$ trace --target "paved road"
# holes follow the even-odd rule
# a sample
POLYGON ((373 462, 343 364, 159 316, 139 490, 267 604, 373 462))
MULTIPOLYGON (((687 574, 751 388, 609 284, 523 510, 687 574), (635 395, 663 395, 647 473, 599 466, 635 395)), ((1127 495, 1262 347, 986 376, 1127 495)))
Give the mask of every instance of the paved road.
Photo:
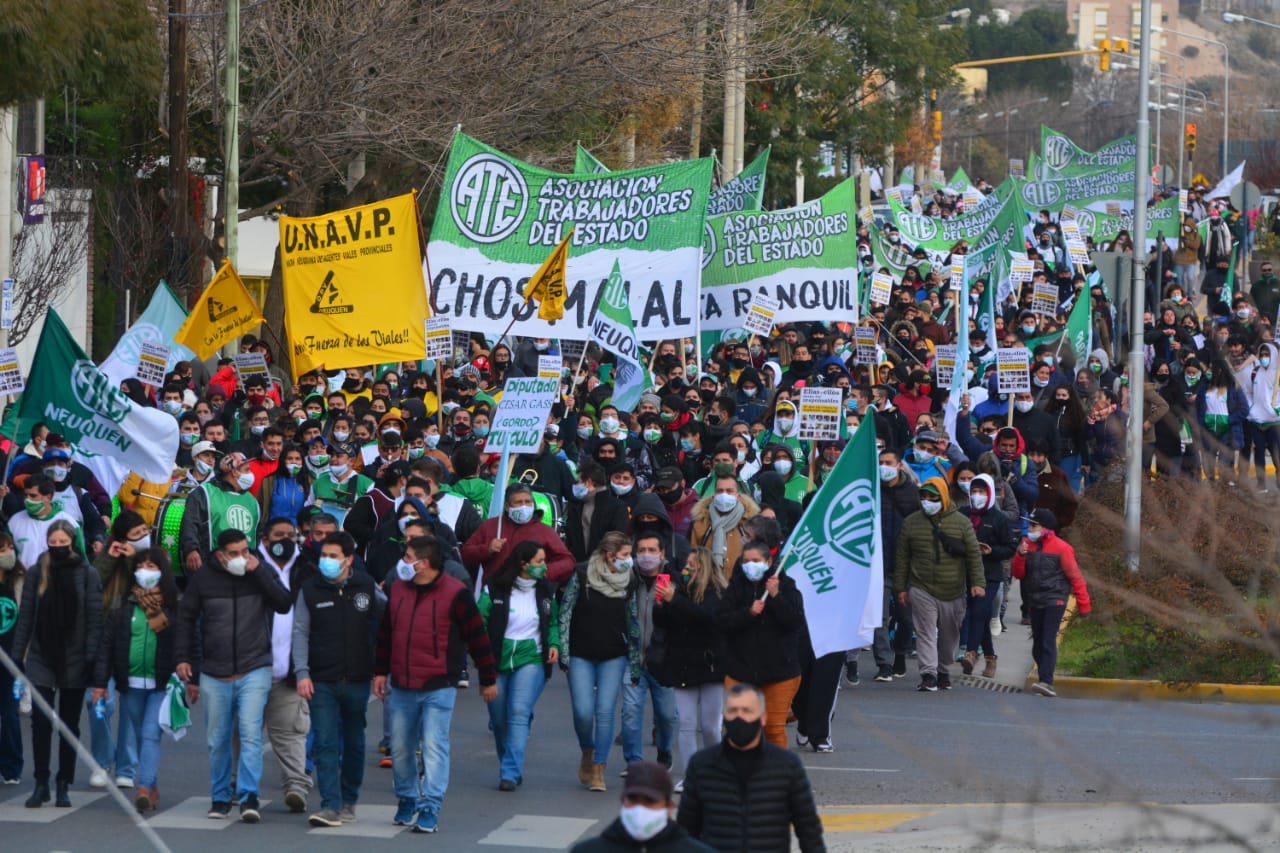
MULTIPOLYGON (((842 690, 836 716, 836 753, 805 756, 834 850, 1087 849, 1191 849, 1164 841, 1139 842, 1216 820, 1264 850, 1280 846, 1280 803, 1280 708, 1055 700, 962 687, 948 693, 916 694, 913 677, 887 685, 868 682, 842 690), (1178 818, 1146 804, 1169 807, 1196 806, 1178 818)), ((343 829, 310 830, 304 817, 285 813, 277 790, 278 770, 267 756, 263 824, 209 821, 202 715, 186 740, 163 743, 161 778, 162 810, 149 820, 174 851, 346 851, 357 837, 369 851, 422 843, 439 850, 562 850, 616 815, 620 750, 614 752, 607 795, 587 793, 575 782, 578 753, 569 718, 568 692, 564 678, 557 675, 540 702, 522 790, 512 794, 496 792, 496 766, 481 700, 473 689, 460 697, 453 727, 453 773, 438 836, 420 837, 390 825, 393 801, 389 771, 378 769, 372 749, 359 822, 343 829)), ((72 793, 73 809, 23 810, 30 773, 22 786, 0 788, 0 851, 102 853, 145 850, 140 835, 109 797, 86 789, 84 771, 72 793)), ((381 715, 375 703, 370 714, 371 745, 380 732, 381 715)))

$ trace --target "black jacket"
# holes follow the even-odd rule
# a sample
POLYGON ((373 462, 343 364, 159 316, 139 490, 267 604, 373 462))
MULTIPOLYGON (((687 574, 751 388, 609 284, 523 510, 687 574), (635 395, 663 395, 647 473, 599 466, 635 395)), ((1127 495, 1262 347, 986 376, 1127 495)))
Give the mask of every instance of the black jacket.
POLYGON ((219 679, 242 675, 255 669, 272 666, 272 613, 286 613, 292 605, 290 594, 279 582, 273 569, 264 565, 242 576, 231 576, 212 554, 199 571, 191 575, 180 605, 174 654, 176 663, 190 663, 194 673, 202 672, 219 679))
POLYGON ((714 621, 721 605, 721 593, 712 586, 708 586, 702 604, 693 602, 680 575, 673 575, 672 580, 677 590, 671 601, 654 607, 653 618, 655 633, 660 629, 664 632, 663 654, 661 660, 649 660, 646 667, 661 685, 672 687, 691 687, 709 683, 718 683, 724 680, 724 640, 714 621))
POLYGON ((637 841, 628 834, 619 819, 615 819, 598 837, 583 841, 572 847, 570 853, 623 853, 627 851, 652 851, 652 853, 712 853, 713 849, 705 844, 692 838, 684 828, 674 821, 669 821, 666 827, 654 837, 644 842, 637 841))
POLYGON ((103 620, 102 587, 98 572, 80 555, 78 566, 66 570, 77 572, 77 616, 66 637, 64 667, 55 672, 49 657, 41 646, 38 627, 38 608, 42 596, 39 590, 42 572, 49 571, 48 561, 42 558, 24 580, 17 622, 14 629, 11 656, 21 665, 25 659, 25 671, 32 685, 62 689, 82 689, 89 685, 101 640, 103 620))
MULTIPOLYGON (((985 577, 988 589, 994 589, 994 585, 1002 582, 1004 577, 1003 562, 1012 559, 1016 549, 1017 539, 1008 519, 999 507, 988 507, 982 512, 981 519, 975 529, 976 536, 980 545, 990 545, 991 553, 982 556, 985 577)), ((969 509, 971 519, 973 510, 969 509)))
POLYGON ((724 673, 736 680, 761 686, 793 678, 801 674, 800 645, 806 630, 803 600, 793 579, 788 575, 781 575, 778 595, 767 599, 763 612, 758 616, 751 616, 750 608, 765 592, 766 578, 756 582, 749 581, 738 565, 733 572, 716 617, 716 625, 723 635, 725 644, 724 673))
POLYGON ((694 753, 688 764, 684 792, 679 805, 677 820, 691 835, 723 853, 757 851, 772 853, 791 850, 791 830, 793 825, 803 853, 825 851, 822 828, 816 809, 811 788, 801 760, 796 754, 762 740, 760 746, 733 761, 728 753, 732 748, 726 742, 694 753), (742 762, 747 765, 746 772, 739 773, 742 762))
MULTIPOLYGON (((136 605, 131 593, 107 613, 101 646, 94 669, 93 686, 106 690, 108 679, 114 678, 118 691, 127 692, 130 688, 129 683, 130 655, 132 639, 131 627, 136 605)), ((164 689, 175 669, 174 650, 176 611, 166 608, 163 613, 169 622, 168 627, 158 633, 148 631, 148 639, 155 644, 155 670, 152 674, 157 689, 164 689)))
POLYGON ((656 532, 662 543, 666 559, 666 566, 659 571, 676 574, 687 563, 691 548, 688 538, 675 532, 666 505, 657 494, 645 492, 638 496, 633 510, 629 527, 623 528, 624 532, 630 532, 633 537, 642 532, 656 532), (654 515, 658 520, 644 528, 634 520, 642 515, 654 515))
POLYGON ((565 544, 577 562, 586 561, 595 550, 603 536, 610 531, 627 532, 630 528, 630 510, 607 486, 595 494, 589 536, 584 535, 583 522, 584 502, 571 499, 566 508, 564 535, 565 544))
MULTIPOLYGON (((509 621, 511 586, 499 587, 491 584, 489 588, 490 609, 486 623, 486 629, 489 639, 490 647, 498 658, 499 671, 502 667, 501 656, 505 634, 509 621)), ((550 634, 552 623, 552 604, 554 597, 553 585, 544 578, 537 581, 534 588, 539 620, 539 637, 544 656, 544 676, 549 679, 552 673, 552 665, 545 662, 545 656, 551 647, 550 634)))

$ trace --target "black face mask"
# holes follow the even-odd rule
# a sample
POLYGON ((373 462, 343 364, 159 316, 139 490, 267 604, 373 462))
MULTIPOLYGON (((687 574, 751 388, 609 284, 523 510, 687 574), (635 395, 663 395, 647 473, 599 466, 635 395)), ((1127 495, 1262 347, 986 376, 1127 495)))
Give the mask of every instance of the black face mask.
POLYGON ((48 553, 52 562, 57 563, 65 563, 70 561, 72 556, 72 546, 63 545, 57 546, 49 546, 48 553))
POLYGON ((670 505, 679 501, 682 496, 682 489, 678 488, 671 490, 658 493, 661 500, 666 504, 670 505))
POLYGON ((735 719, 724 718, 725 737, 732 745, 742 748, 752 743, 760 733, 762 729, 762 723, 760 719, 750 721, 739 718, 735 719))
POLYGON ((811 371, 813 363, 811 359, 800 359, 798 360, 793 358, 790 363, 789 368, 792 372, 798 375, 806 375, 811 371))
POLYGON ((716 393, 714 389, 700 389, 698 393, 700 398, 703 403, 708 404, 712 402, 715 399, 716 393))
POLYGON ((295 542, 291 539, 277 540, 269 545, 269 551, 272 556, 282 561, 286 561, 291 558, 295 550, 295 542))

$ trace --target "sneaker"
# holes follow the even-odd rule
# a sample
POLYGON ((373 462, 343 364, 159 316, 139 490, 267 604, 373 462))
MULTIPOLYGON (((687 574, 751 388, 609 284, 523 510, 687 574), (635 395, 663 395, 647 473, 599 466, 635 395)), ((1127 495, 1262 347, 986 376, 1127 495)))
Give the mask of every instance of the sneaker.
MULTIPOLYGON (((302 792, 295 790, 290 790, 285 795, 284 802, 290 812, 296 813, 300 813, 306 809, 306 797, 302 792)), ((328 812, 333 810, 324 810, 328 812)))
POLYGON ((399 826, 413 826, 416 808, 416 803, 414 799, 406 798, 399 798, 397 810, 393 819, 393 824, 399 826))
POLYGON ((906 674, 906 659, 904 654, 895 654, 892 671, 894 678, 904 678, 906 674))
POLYGON ((135 785, 134 780, 128 777, 119 776, 114 780, 116 787, 123 789, 133 789, 135 785))
POLYGON ((353 823, 357 821, 357 818, 354 804, 343 804, 338 815, 342 823, 353 823))
POLYGON ((921 681, 917 689, 920 692, 936 692, 938 688, 938 683, 935 675, 931 673, 924 673, 921 677, 921 681))
POLYGON ((4 777, 0 782, 5 785, 17 785, 22 781, 18 778, 12 778, 4 777))
POLYGON ((673 791, 675 793, 682 794, 684 791, 684 779, 682 779, 674 786, 673 791))
POLYGON ((877 674, 874 679, 877 682, 892 682, 894 677, 893 669, 889 664, 878 668, 877 674))
POLYGON ((672 766, 673 762, 672 752, 659 750, 657 754, 657 762, 669 770, 672 766))
POLYGON ((856 660, 852 661, 847 661, 845 665, 845 678, 847 683, 851 686, 855 686, 859 684, 860 680, 858 672, 858 665, 856 660))
POLYGON ((810 745, 809 739, 804 735, 797 731, 796 736, 796 743, 798 747, 805 747, 810 745))
POLYGON ((392 759, 388 756, 380 759, 378 766, 384 769, 388 769, 392 767, 392 759))
POLYGON ((1047 697, 1056 697, 1057 695, 1052 685, 1041 682, 1038 682, 1032 685, 1032 691, 1040 695, 1047 697))
POLYGON ((998 637, 1003 631, 1003 624, 997 616, 990 619, 990 630, 993 637, 998 637))
POLYGON ((239 807, 241 821, 247 823, 256 823, 260 821, 259 800, 257 794, 247 794, 241 800, 239 807))
POLYGON ((89 780, 89 784, 91 788, 100 789, 106 788, 110 779, 104 770, 96 770, 91 773, 89 780))
POLYGON ((426 834, 438 832, 438 820, 436 815, 424 809, 418 813, 417 818, 412 827, 412 832, 426 834))
POLYGON ((938 688, 942 690, 952 690, 952 684, 949 673, 939 672, 936 677, 936 683, 938 688))
POLYGON ((834 753, 834 746, 828 741, 820 744, 814 744, 814 751, 818 753, 834 753))
POLYGON ((310 825, 314 827, 337 827, 342 825, 342 821, 339 813, 331 809, 324 809, 319 812, 312 814, 309 818, 310 825))
POLYGON ((619 774, 620 777, 625 778, 626 778, 628 774, 628 771, 625 767, 619 774))
POLYGON ((211 819, 224 819, 230 816, 231 810, 231 803, 226 801, 213 801, 207 815, 211 819))
POLYGON ((470 684, 468 670, 464 668, 461 673, 459 678, 455 686, 459 689, 468 689, 470 684))
POLYGON ((514 780, 508 779, 501 779, 498 788, 499 791, 504 792, 514 792, 517 786, 514 780))

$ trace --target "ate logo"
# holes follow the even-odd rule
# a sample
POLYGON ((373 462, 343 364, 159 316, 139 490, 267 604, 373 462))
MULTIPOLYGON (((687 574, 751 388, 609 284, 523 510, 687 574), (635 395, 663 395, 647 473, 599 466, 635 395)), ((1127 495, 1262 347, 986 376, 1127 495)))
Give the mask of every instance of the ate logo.
POLYGON ((1060 170, 1068 166, 1074 158, 1074 152, 1072 143, 1064 137, 1058 136, 1051 136, 1045 140, 1044 149, 1044 160, 1053 169, 1060 170))
POLYGON ((1053 206, 1062 198, 1062 189, 1056 181, 1039 181, 1025 184, 1022 189, 1023 200, 1029 205, 1039 208, 1048 208, 1053 206))
POLYGON ((15 602, 9 598, 0 598, 0 635, 5 634, 12 630, 17 620, 18 608, 15 602))
POLYGON ((858 480, 842 489, 828 507, 824 521, 826 530, 831 533, 830 546, 843 557, 860 564, 868 564, 874 553, 874 532, 878 522, 876 518, 876 495, 871 485, 866 480, 858 480))
POLYGON ((229 528, 237 529, 247 533, 253 529, 254 525, 254 520, 249 510, 243 506, 235 505, 226 510, 225 521, 229 528))
POLYGON ((73 393, 78 402, 87 410, 107 418, 117 424, 121 423, 130 410, 131 402, 108 376, 100 372, 92 362, 87 360, 77 360, 72 367, 70 380, 73 393))
POLYGON ((915 245, 933 240, 937 236, 938 227, 932 218, 918 215, 905 215, 899 217, 899 231, 915 245))
POLYGON ((334 273, 331 269, 325 277, 310 308, 310 312, 314 314, 329 315, 348 314, 354 312, 354 306, 343 301, 337 285, 334 280, 334 273))
POLYGON ((523 176, 519 170, 503 159, 492 154, 482 153, 471 157, 460 168, 450 191, 450 210, 454 223, 465 236, 478 243, 497 243, 514 233, 524 219, 529 203, 529 191, 523 176))

